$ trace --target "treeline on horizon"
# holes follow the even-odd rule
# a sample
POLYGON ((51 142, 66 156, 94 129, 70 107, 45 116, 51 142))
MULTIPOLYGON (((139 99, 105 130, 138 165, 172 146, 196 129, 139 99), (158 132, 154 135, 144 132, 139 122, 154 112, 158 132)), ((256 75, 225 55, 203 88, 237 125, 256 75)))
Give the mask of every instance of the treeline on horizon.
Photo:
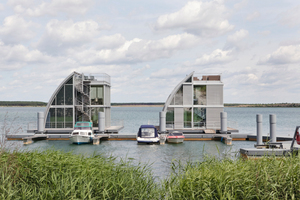
MULTIPOLYGON (((266 104, 258 103, 252 104, 232 103, 225 103, 224 106, 227 107, 300 107, 300 103, 264 103, 266 104)), ((47 105, 47 103, 46 102, 34 101, 0 101, 0 106, 5 107, 14 107, 12 106, 18 107, 29 106, 36 107, 38 106, 43 107, 47 105)), ((164 106, 164 102, 131 102, 129 103, 111 103, 111 106, 164 106)))
POLYGON ((0 101, 0 106, 5 106, 9 107, 12 106, 10 107, 16 106, 20 107, 25 106, 34 106, 32 107, 41 106, 45 106, 48 104, 44 102, 34 101, 0 101))

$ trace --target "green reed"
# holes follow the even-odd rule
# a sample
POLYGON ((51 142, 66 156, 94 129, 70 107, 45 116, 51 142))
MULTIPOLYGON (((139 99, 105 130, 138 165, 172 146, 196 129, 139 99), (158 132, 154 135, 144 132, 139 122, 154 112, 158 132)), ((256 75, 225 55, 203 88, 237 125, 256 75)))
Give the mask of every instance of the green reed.
POLYGON ((171 167, 173 171, 168 178, 164 179, 160 184, 155 181, 148 166, 139 165, 135 166, 126 161, 117 161, 112 157, 105 158, 99 155, 88 157, 52 150, 28 152, 1 152, 0 157, 0 199, 300 199, 300 156, 295 156, 280 158, 263 158, 256 160, 206 158, 203 162, 182 164, 180 161, 172 163, 171 167))
POLYGON ((189 163, 182 168, 180 172, 174 172, 171 177, 164 181, 163 188, 165 199, 300 199, 300 159, 297 155, 293 157, 277 158, 274 157, 270 158, 265 157, 258 160, 245 160, 241 159, 233 160, 227 159, 219 160, 215 158, 206 158, 205 162, 197 163, 189 163))
POLYGON ((106 158, 95 155, 89 158, 53 150, 49 150, 41 152, 36 151, 32 152, 12 152, 14 153, 3 152, 0 156, 0 199, 155 199, 158 195, 158 189, 150 170, 149 167, 144 167, 140 165, 134 166, 127 162, 122 161, 116 162, 114 157, 106 158))

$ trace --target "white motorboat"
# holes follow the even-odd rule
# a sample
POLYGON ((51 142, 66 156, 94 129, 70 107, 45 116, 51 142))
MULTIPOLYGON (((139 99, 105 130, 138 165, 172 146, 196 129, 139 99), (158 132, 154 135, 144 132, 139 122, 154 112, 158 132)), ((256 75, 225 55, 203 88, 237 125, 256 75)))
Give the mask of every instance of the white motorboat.
POLYGON ((167 137, 167 142, 170 143, 181 143, 183 142, 185 137, 182 132, 176 131, 169 133, 167 137))
POLYGON ((85 144, 93 142, 94 135, 92 129, 92 122, 76 122, 74 129, 71 134, 69 138, 70 138, 70 141, 74 144, 85 144))
POLYGON ((137 136, 137 140, 138 144, 159 144, 160 139, 158 135, 157 129, 152 125, 142 125, 139 129, 137 136))

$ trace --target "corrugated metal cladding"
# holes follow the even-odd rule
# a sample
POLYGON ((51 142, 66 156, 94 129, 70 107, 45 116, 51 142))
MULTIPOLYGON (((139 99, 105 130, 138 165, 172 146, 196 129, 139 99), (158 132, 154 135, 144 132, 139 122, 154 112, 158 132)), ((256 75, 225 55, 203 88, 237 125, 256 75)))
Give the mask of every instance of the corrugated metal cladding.
POLYGON ((207 105, 223 105, 223 85, 207 85, 207 105))
POLYGON ((183 108, 174 108, 174 127, 175 129, 182 128, 183 128, 183 119, 184 121, 183 115, 184 117, 183 112, 183 108))
POLYGON ((206 127, 208 129, 215 129, 220 128, 220 113, 223 112, 224 109, 222 108, 206 108, 206 124, 207 122, 206 127))
POLYGON ((193 103, 193 88, 192 84, 184 84, 183 87, 183 105, 192 105, 193 103))

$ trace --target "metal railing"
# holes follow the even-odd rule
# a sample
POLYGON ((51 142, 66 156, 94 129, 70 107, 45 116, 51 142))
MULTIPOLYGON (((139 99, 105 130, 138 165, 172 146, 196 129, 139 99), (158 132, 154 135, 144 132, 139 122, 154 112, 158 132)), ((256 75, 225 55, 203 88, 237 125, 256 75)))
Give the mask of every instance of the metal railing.
POLYGON ((45 127, 48 128, 73 128, 73 122, 46 122, 45 127))
POLYGON ((109 75, 105 73, 100 73, 102 74, 89 74, 89 78, 88 76, 87 80, 90 80, 93 81, 91 80, 106 82, 110 84, 111 83, 111 79, 109 75))
POLYGON ((208 74, 194 73, 193 77, 193 81, 209 82, 213 81, 217 81, 221 82, 222 81, 221 76, 223 74, 219 73, 212 73, 208 74))

